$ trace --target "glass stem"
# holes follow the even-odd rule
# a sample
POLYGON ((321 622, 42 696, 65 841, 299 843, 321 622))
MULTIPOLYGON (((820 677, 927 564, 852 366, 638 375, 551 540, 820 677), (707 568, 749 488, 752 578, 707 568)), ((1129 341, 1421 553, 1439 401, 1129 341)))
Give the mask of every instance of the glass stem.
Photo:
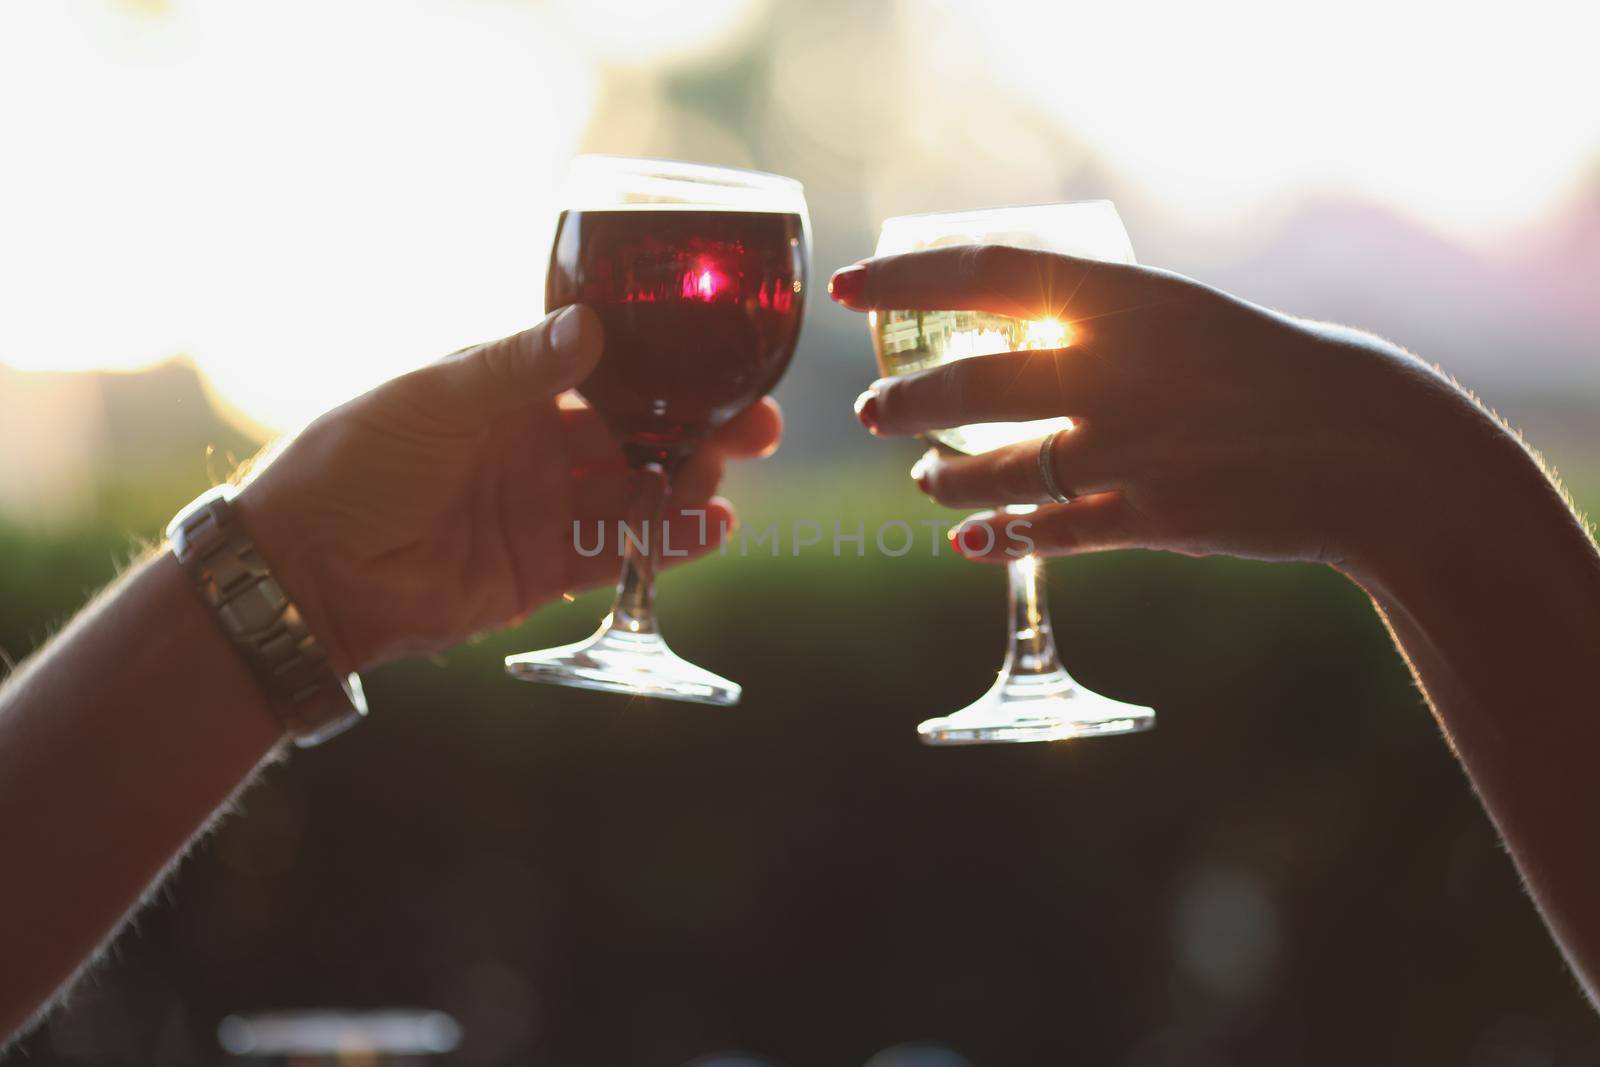
POLYGON ((1008 647, 1003 672, 1008 675, 1043 675, 1060 671, 1061 667, 1054 640, 1044 586, 1044 561, 1039 557, 1031 555, 1011 562, 1007 565, 1009 626, 1008 647))
POLYGON ((663 518, 665 504, 670 491, 670 477, 662 463, 651 462, 640 466, 634 470, 634 490, 625 528, 620 532, 624 556, 624 564, 608 624, 609 628, 642 634, 658 634, 654 611, 654 582, 666 536, 663 518))

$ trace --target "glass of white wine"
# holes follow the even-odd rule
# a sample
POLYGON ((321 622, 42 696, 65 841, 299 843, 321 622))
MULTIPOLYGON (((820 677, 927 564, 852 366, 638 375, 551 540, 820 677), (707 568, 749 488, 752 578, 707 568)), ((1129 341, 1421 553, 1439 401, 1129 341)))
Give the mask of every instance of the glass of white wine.
MULTIPOLYGON (((1154 725, 1155 711, 1095 694, 1074 681, 1060 664, 1044 594, 1044 560, 1027 554, 1007 566, 1009 588, 1008 651, 995 685, 974 703, 950 715, 925 721, 917 728, 924 743, 935 745, 1044 741, 1142 731, 1154 725)), ((1108 201, 1077 202, 895 217, 884 221, 875 254, 880 256, 955 245, 1002 245, 1117 263, 1134 263, 1131 242, 1113 205, 1108 201)), ((885 377, 922 371, 958 360, 1021 350, 1058 349, 1072 344, 1072 324, 1054 319, 1025 320, 977 311, 878 311, 868 317, 880 370, 885 377)), ((970 455, 1072 429, 1067 417, 1030 422, 971 425, 935 431, 928 435, 941 445, 970 455)), ((1023 518, 1032 508, 1012 508, 1023 518)))

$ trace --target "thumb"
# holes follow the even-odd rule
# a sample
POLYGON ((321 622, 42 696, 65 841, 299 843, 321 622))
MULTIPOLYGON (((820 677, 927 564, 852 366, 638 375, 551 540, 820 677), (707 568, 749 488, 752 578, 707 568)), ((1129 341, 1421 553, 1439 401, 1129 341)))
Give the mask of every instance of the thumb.
POLYGON ((487 416, 509 413, 527 405, 552 398, 585 379, 600 359, 603 343, 603 327, 597 313, 584 305, 571 305, 549 315, 530 329, 447 356, 420 372, 437 391, 438 399, 448 411, 467 421, 478 421, 487 416))

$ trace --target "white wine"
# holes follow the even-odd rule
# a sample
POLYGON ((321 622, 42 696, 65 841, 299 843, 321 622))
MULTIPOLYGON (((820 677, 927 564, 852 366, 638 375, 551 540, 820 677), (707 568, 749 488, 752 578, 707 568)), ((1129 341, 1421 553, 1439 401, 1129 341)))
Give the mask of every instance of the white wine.
MULTIPOLYGON (((1026 320, 976 311, 874 311, 871 315, 873 341, 880 372, 885 377, 904 375, 966 359, 1015 351, 1065 348, 1071 342, 1071 326, 1054 319, 1026 320)), ((1035 421, 979 424, 928 432, 928 437, 965 454, 978 454, 1008 445, 1039 438, 1053 431, 1070 428, 1071 420, 1063 417, 1035 421)))
MULTIPOLYGON (((1008 563, 1008 648, 1003 667, 987 694, 954 714, 925 721, 917 728, 924 742, 935 745, 1059 740, 1148 729, 1154 722, 1154 711, 1104 697, 1078 685, 1061 666, 1043 593, 1043 560, 1030 555, 1008 563)), ((1112 263, 1135 262, 1125 228, 1108 200, 894 217, 884 221, 875 254, 884 258, 944 248, 943 260, 925 260, 925 266, 965 272, 973 290, 989 283, 970 277, 971 269, 987 266, 959 251, 977 246, 1007 247, 1047 257, 1053 255, 1112 263)), ((926 371, 966 359, 1016 351, 1059 349, 1075 343, 1073 324, 1049 317, 1032 320, 965 310, 925 311, 884 310, 870 314, 869 323, 881 375, 891 377, 926 371)), ((929 433, 933 440, 967 454, 980 454, 1072 427, 1067 417, 1036 421, 966 425, 929 433)), ((1039 261, 1041 302, 1051 295, 1047 263, 1039 261)), ((1006 507, 1011 514, 1036 510, 1034 505, 1006 507)), ((992 283, 1003 286, 1004 268, 992 283)))

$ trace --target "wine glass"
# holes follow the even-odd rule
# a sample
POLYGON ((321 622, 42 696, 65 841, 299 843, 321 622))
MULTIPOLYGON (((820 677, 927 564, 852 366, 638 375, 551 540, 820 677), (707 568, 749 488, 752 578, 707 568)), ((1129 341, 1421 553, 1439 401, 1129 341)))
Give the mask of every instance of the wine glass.
POLYGON ((721 705, 737 704, 742 687, 675 656, 658 632, 652 588, 664 545, 663 508, 674 472, 704 439, 767 393, 783 374, 799 337, 810 253, 809 225, 802 186, 792 179, 757 172, 672 161, 587 155, 576 157, 569 171, 546 283, 546 312, 579 302, 596 310, 605 327, 600 363, 577 390, 617 436, 636 483, 627 526, 616 531, 624 562, 613 608, 593 637, 578 644, 509 656, 505 667, 517 678, 608 691, 721 705))
MULTIPOLYGON (((918 728, 922 741, 932 745, 1042 741, 1141 731, 1154 725, 1155 711, 1094 694, 1073 680, 1060 664, 1044 594, 1044 560, 1029 554, 1008 564, 1009 631, 1007 656, 995 684, 976 702, 948 716, 924 721, 918 728)), ((1134 263, 1130 241, 1114 206, 1106 200, 896 217, 884 221, 875 253, 880 256, 953 245, 1003 245, 1118 263, 1134 263)), ((975 311, 880 311, 871 312, 869 319, 881 374, 888 376, 907 374, 959 360, 1020 350, 1061 348, 1072 344, 1072 324, 1052 318, 1025 320, 975 311)), ((1072 429, 1068 418, 974 425, 935 431, 927 435, 944 446, 970 455, 1072 429)), ((1032 508, 1007 509, 1024 517, 1032 508)))

